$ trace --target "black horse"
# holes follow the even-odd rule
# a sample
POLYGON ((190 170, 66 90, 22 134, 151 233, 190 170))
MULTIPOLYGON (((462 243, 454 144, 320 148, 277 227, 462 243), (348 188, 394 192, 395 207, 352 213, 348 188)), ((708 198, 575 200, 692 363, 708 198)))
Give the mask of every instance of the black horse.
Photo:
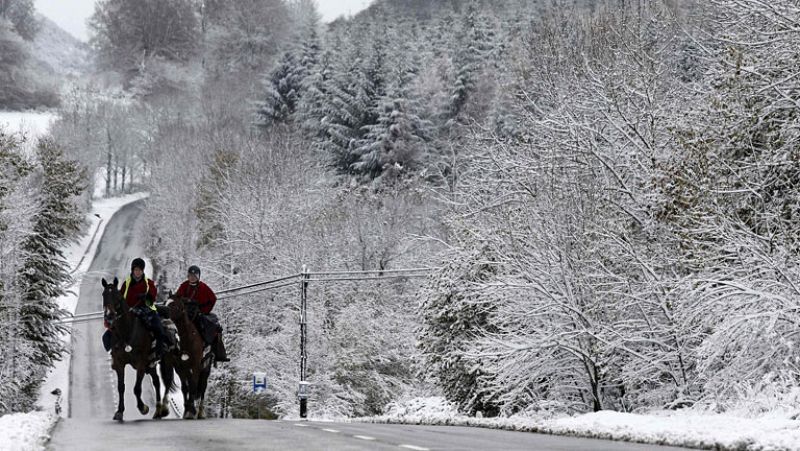
POLYGON ((162 403, 159 378, 151 357, 151 346, 153 337, 141 320, 136 317, 123 299, 118 287, 119 280, 115 278, 112 284, 102 279, 104 318, 107 326, 111 330, 114 344, 111 351, 112 359, 112 369, 117 373, 117 384, 119 400, 118 407, 113 419, 117 421, 123 421, 124 403, 124 390, 125 386, 124 371, 126 365, 131 365, 136 371, 136 380, 134 391, 137 401, 137 407, 142 415, 148 414, 149 408, 141 399, 141 386, 144 375, 149 373, 155 390, 157 403, 153 419, 159 419, 168 415, 169 411, 166 403, 162 403))

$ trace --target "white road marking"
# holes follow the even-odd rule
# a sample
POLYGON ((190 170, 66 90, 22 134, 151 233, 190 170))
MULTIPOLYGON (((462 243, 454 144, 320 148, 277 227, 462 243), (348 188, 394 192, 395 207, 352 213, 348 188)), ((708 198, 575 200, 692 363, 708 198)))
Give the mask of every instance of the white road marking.
POLYGON ((301 427, 308 427, 308 425, 304 424, 294 424, 294 426, 301 427))
POLYGON ((419 451, 429 451, 429 449, 412 445, 402 444, 398 446, 401 448, 404 448, 419 451))
POLYGON ((321 430, 328 432, 335 433, 339 433, 340 431, 334 429, 330 429, 324 428, 321 430))
POLYGON ((375 438, 367 436, 359 435, 355 435, 354 437, 359 439, 371 441, 376 439, 375 438))

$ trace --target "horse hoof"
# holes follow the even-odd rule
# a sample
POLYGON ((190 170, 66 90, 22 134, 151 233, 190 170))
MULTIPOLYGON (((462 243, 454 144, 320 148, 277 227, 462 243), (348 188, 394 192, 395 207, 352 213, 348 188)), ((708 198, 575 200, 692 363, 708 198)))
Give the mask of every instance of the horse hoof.
POLYGON ((149 412, 149 406, 145 404, 140 407, 139 410, 142 415, 147 415, 149 412))
POLYGON ((160 409, 157 409, 158 414, 159 418, 164 418, 168 416, 169 414, 169 409, 165 403, 164 405, 162 405, 160 409))
POLYGON ((123 413, 119 411, 117 412, 116 412, 113 418, 114 421, 122 422, 123 420, 123 413))
POLYGON ((186 420, 190 420, 195 419, 195 415, 189 412, 185 412, 183 416, 183 419, 186 420))

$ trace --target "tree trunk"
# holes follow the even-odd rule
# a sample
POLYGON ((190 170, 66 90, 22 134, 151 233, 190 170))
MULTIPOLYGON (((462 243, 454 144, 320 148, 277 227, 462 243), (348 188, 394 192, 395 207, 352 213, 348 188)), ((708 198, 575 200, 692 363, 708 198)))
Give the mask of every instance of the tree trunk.
POLYGON ((106 196, 111 196, 111 188, 112 166, 112 155, 111 140, 110 131, 107 127, 107 157, 106 180, 106 196))

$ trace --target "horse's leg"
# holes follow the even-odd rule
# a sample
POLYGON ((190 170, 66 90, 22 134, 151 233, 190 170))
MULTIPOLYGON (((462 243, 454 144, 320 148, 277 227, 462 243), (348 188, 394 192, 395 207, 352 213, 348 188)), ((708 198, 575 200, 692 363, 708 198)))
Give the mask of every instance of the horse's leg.
POLYGON ((174 387, 174 373, 171 365, 162 360, 159 365, 161 373, 161 378, 164 385, 164 395, 161 404, 162 407, 160 412, 156 409, 160 419, 169 415, 169 396, 171 391, 174 387))
POLYGON ((179 378, 181 382, 181 391, 183 396, 184 406, 186 406, 188 402, 189 398, 189 378, 186 373, 185 369, 179 372, 179 378))
POLYGON ((141 397, 142 389, 141 387, 145 372, 144 365, 146 364, 139 364, 137 368, 136 380, 134 388, 134 393, 136 397, 137 403, 137 407, 142 415, 147 415, 149 412, 149 406, 143 403, 141 397))
POLYGON ((192 381, 191 370, 186 367, 184 362, 178 373, 181 381, 181 390, 183 395, 184 405, 184 412, 183 419, 193 419, 196 414, 196 411, 194 407, 192 381))
POLYGON ((163 412, 162 404, 162 400, 160 386, 160 379, 157 372, 155 366, 147 370, 148 374, 150 375, 151 381, 153 385, 156 396, 156 406, 154 414, 152 419, 160 419, 162 410, 163 412))
POLYGON ((123 413, 125 409, 124 404, 124 392, 125 388, 124 369, 124 365, 121 365, 114 362, 112 367, 115 371, 117 375, 118 403, 118 407, 116 412, 114 415, 113 420, 121 422, 123 421, 123 413))
POLYGON ((185 408, 184 419, 196 419, 197 411, 195 404, 198 397, 198 392, 200 372, 201 368, 199 363, 194 363, 189 371, 188 369, 188 399, 185 408))
POLYGON ((210 375, 210 362, 208 368, 203 368, 201 376, 199 380, 198 392, 199 406, 197 415, 197 419, 206 419, 204 408, 204 399, 205 393, 207 386, 208 379, 210 375))

